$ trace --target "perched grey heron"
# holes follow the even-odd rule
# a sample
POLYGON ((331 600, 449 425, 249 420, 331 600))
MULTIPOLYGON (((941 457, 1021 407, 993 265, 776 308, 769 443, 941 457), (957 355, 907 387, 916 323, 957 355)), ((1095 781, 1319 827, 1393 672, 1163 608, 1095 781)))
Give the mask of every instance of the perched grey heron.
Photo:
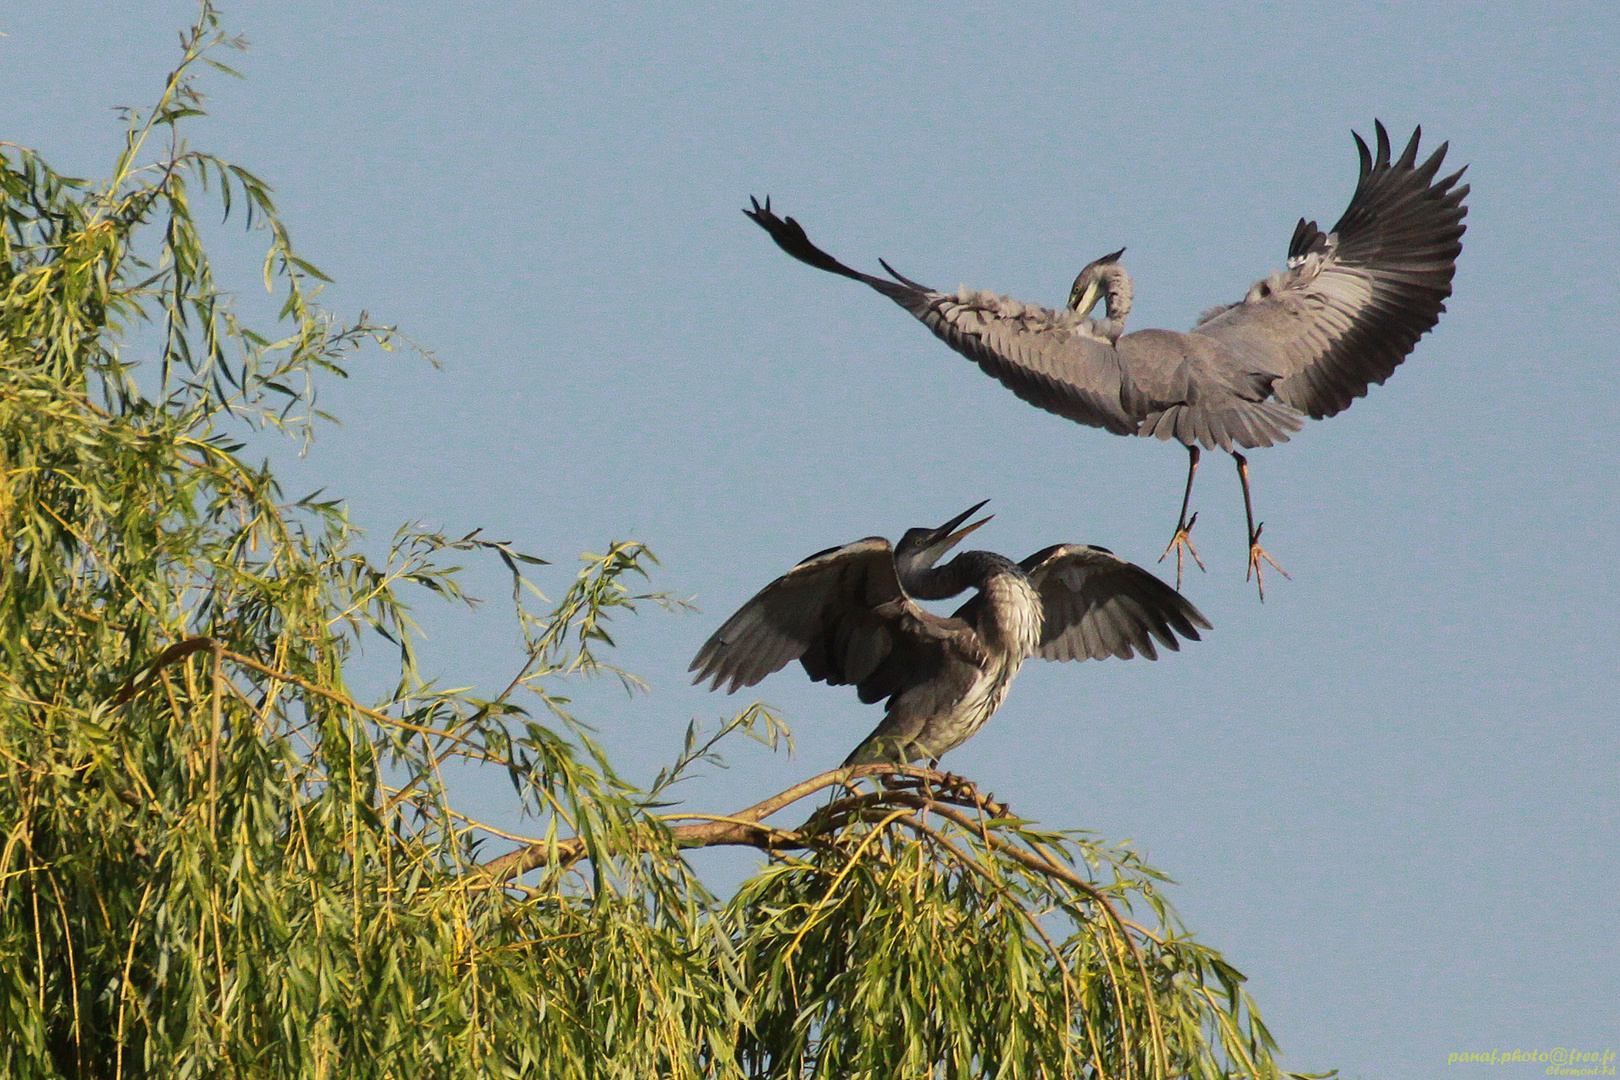
POLYGON ((1189 334, 1156 329, 1123 333, 1133 288, 1116 252, 1086 265, 1074 283, 1066 310, 1059 311, 964 287, 946 294, 909 280, 880 259, 893 281, 852 270, 812 244, 797 221, 773 214, 769 200, 744 211, 792 256, 816 268, 860 280, 912 313, 940 338, 1032 405, 1115 434, 1176 438, 1190 451, 1187 482, 1176 530, 1160 561, 1175 549, 1179 588, 1184 547, 1203 568, 1189 535, 1197 516, 1187 514, 1201 447, 1231 452, 1242 484, 1249 537, 1249 568, 1263 597, 1262 559, 1282 571, 1259 544, 1263 524, 1254 521, 1245 449, 1287 441, 1305 419, 1334 416, 1391 374, 1444 312, 1465 227, 1467 185, 1457 186, 1464 169, 1436 181, 1447 144, 1417 165, 1420 128, 1393 162, 1387 131, 1375 120, 1377 155, 1353 132, 1360 156, 1360 179, 1346 211, 1327 234, 1302 217, 1293 232, 1285 268, 1254 284, 1242 301, 1205 311, 1189 334), (1099 301, 1105 306, 1102 319, 1090 317, 1099 301))
POLYGON ((936 528, 912 528, 895 547, 882 537, 871 537, 814 554, 760 591, 705 643, 690 666, 697 682, 734 692, 799 659, 811 680, 855 685, 862 703, 887 699, 885 719, 850 753, 845 765, 934 760, 972 736, 998 708, 1023 661, 1034 654, 1050 660, 1143 656, 1156 660, 1155 640, 1172 651, 1211 625, 1191 603, 1150 572, 1095 546, 1060 544, 1042 550, 1017 563, 989 551, 965 551, 937 568, 939 558, 990 518, 958 528, 983 502, 936 528), (978 592, 948 619, 922 609, 913 599, 944 600, 972 588, 978 592))

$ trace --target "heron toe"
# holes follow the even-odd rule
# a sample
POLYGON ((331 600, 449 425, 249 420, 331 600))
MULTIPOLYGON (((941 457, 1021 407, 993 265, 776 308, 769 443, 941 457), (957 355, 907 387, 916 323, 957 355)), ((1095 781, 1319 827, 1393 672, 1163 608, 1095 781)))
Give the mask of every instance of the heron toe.
POLYGON ((1264 600, 1263 570, 1261 560, 1269 564, 1287 580, 1292 578, 1261 546, 1259 540, 1263 527, 1262 522, 1253 532, 1250 537, 1249 571, 1245 578, 1246 582, 1251 576, 1257 583, 1260 599, 1264 600))
POLYGON ((1174 549, 1177 560, 1176 567, 1177 571, 1176 584, 1177 589, 1181 588, 1183 573, 1184 554, 1191 554, 1201 571, 1207 571, 1190 539, 1190 532, 1196 522, 1197 512, 1183 524, 1179 524, 1171 540, 1158 561, 1162 563, 1174 549))

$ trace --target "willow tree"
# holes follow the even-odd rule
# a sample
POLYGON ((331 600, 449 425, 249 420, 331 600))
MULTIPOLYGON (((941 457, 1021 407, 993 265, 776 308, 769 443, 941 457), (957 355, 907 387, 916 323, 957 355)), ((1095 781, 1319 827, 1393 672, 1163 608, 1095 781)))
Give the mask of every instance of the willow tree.
POLYGON ((385 559, 361 554, 340 502, 289 499, 246 448, 281 432, 300 439, 320 420, 314 388, 362 346, 390 344, 389 328, 334 320, 311 302, 319 271, 297 255, 263 181, 182 138, 203 104, 191 81, 234 45, 206 2, 154 107, 135 115, 109 176, 93 183, 59 175, 30 150, 0 145, 0 909, 0 1070, 7 1076, 482 1077, 486 1076, 1273 1077, 1271 1043, 1230 966, 1184 933, 1135 854, 1076 835, 1041 830, 962 783, 918 769, 870 768, 815 777, 754 808, 701 814, 670 804, 668 785, 739 733, 777 739, 778 721, 753 707, 707 739, 689 731, 685 752, 648 788, 624 782, 567 711, 558 685, 607 665, 605 620, 665 598, 636 591, 653 558, 635 542, 587 556, 553 607, 515 607, 527 661, 499 694, 443 693, 418 672, 407 599, 460 601, 453 560, 500 558, 521 587, 541 561, 480 537, 402 530, 385 559), (234 312, 193 219, 205 204, 265 240, 264 279, 280 318, 255 329, 234 312), (508 836, 465 815, 442 778, 449 763, 509 778, 532 835, 508 836), (707 890, 682 853, 711 843, 759 849, 761 869, 727 898, 707 890), (398 647, 399 677, 384 701, 361 702, 345 680, 359 642, 376 634, 398 647))

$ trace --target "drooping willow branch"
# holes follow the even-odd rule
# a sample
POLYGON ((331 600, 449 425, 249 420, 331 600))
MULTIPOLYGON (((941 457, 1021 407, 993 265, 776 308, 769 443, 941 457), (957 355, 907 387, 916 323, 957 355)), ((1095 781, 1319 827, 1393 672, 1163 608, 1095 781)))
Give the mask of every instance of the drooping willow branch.
MULTIPOLYGON (((1151 1001, 1154 991, 1137 938, 1156 939, 1150 931, 1124 916, 1104 892, 1055 860, 1011 843, 990 826, 997 819, 1011 817, 1009 808, 961 777, 915 766, 878 764, 831 770, 808 779, 750 807, 728 815, 672 815, 662 821, 687 820, 689 824, 667 825, 667 836, 679 850, 719 846, 746 846, 769 852, 809 849, 824 840, 827 834, 856 819, 897 824, 983 876, 989 870, 908 810, 937 815, 1029 870, 1059 882, 1096 904, 1118 933, 1151 1001), (796 830, 763 825, 765 819, 818 792, 836 786, 850 787, 857 779, 879 776, 884 786, 876 791, 856 792, 819 808, 796 830)), ((471 888, 499 888, 528 871, 547 866, 563 866, 588 856, 589 846, 581 836, 566 839, 532 843, 483 864, 463 878, 471 888)), ((1156 1014, 1151 1021, 1156 1055, 1164 1062, 1162 1036, 1156 1014)), ((1036 928, 1056 956, 1057 951, 1037 921, 1036 928)), ((613 857, 637 853, 625 850, 611 850, 613 857)))
MULTIPOLYGON (((830 770, 801 782, 748 808, 726 815, 683 814, 661 820, 690 822, 666 826, 667 836, 679 850, 721 846, 745 846, 768 852, 809 849, 829 830, 868 814, 882 817, 899 807, 935 814, 977 837, 983 844, 1032 871, 1061 882, 1102 906, 1117 924, 1146 934, 1145 929, 1121 917, 1101 890, 1055 860, 1009 842, 988 827, 988 821, 1009 816, 1009 807, 979 793, 973 784, 952 774, 909 765, 876 764, 830 770), (817 809, 799 828, 783 829, 763 824, 765 819, 820 791, 876 776, 886 784, 879 791, 853 794, 817 809)), ((466 744, 469 740, 452 732, 422 727, 360 705, 347 696, 224 648, 214 638, 203 636, 183 640, 164 650, 146 666, 144 677, 132 677, 112 700, 124 705, 151 685, 162 669, 204 649, 214 648, 218 656, 265 676, 291 684, 351 708, 375 721, 466 744)), ((575 862, 589 854, 586 840, 578 836, 555 841, 531 843, 476 867, 466 877, 472 887, 497 887, 533 869, 575 862)), ((894 819, 927 840, 932 832, 911 817, 894 819)), ((611 855, 633 854, 616 850, 611 855)))
POLYGON ((203 636, 183 640, 165 649, 147 666, 144 678, 132 677, 112 699, 114 705, 126 704, 149 687, 156 679, 164 668, 204 649, 217 648, 220 657, 272 679, 288 683, 350 709, 378 723, 455 743, 476 750, 478 746, 473 740, 450 731, 418 725, 361 705, 345 694, 326 688, 290 672, 285 672, 223 647, 215 638, 203 636))

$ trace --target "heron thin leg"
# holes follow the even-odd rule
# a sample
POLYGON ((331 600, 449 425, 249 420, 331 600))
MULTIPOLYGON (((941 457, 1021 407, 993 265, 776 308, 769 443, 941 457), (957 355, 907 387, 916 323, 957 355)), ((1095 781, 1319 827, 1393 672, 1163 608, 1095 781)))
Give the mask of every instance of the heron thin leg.
POLYGON ((1263 573, 1259 560, 1263 559, 1286 578, 1291 578, 1260 545, 1259 540, 1263 527, 1263 521, 1259 526, 1255 524, 1248 478, 1247 462, 1243 455, 1234 451, 1232 455, 1236 463, 1244 496, 1250 548, 1249 561, 1249 571, 1246 575, 1245 581, 1252 575, 1257 582, 1260 598, 1263 603, 1264 596, 1263 573))
POLYGON ((1187 515, 1194 478, 1201 454, 1198 446, 1189 444, 1189 466, 1187 480, 1177 526, 1172 539, 1158 561, 1163 562, 1174 549, 1177 559, 1177 573, 1176 586, 1179 591, 1182 579, 1184 549, 1191 554, 1202 572, 1206 569, 1190 539, 1190 532, 1196 521, 1196 511, 1189 520, 1187 515))

